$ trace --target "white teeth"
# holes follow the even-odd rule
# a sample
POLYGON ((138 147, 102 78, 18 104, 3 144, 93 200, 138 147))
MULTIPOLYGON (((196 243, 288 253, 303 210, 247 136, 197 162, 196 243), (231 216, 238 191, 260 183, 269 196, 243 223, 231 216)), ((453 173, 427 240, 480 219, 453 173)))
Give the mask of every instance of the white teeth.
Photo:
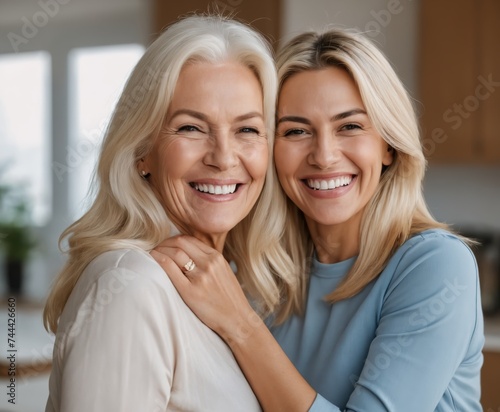
POLYGON ((195 189, 201 192, 213 194, 218 195, 233 194, 236 190, 236 184, 226 185, 220 185, 204 184, 194 183, 193 186, 195 189))
POLYGON ((317 190, 330 190, 335 189, 339 187, 349 185, 352 180, 352 176, 344 176, 333 179, 327 180, 307 179, 307 185, 311 188, 317 190))

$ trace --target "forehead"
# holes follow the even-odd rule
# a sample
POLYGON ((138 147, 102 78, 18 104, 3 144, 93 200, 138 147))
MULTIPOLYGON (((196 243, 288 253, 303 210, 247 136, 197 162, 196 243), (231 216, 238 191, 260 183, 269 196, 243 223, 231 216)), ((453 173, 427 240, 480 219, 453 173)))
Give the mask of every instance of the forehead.
POLYGON ((315 70, 308 70, 293 74, 284 82, 279 95, 279 106, 280 110, 318 110, 325 111, 336 107, 345 106, 352 110, 353 107, 364 109, 364 105, 357 85, 352 77, 345 69, 333 66, 315 70))
POLYGON ((252 87, 255 87, 260 90, 261 86, 258 77, 252 69, 242 63, 230 60, 216 63, 201 61, 189 62, 184 65, 180 71, 175 90, 182 88, 189 88, 193 83, 200 87, 204 85, 209 86, 214 82, 225 83, 226 88, 231 88, 241 83, 250 83, 252 87), (230 83, 234 81, 238 83, 230 83))
POLYGON ((205 112, 217 109, 235 110, 239 111, 252 110, 262 111, 262 89, 258 78, 250 68, 238 62, 230 61, 219 63, 200 62, 188 63, 182 68, 177 81, 168 111, 176 110, 180 108, 188 108, 205 112))

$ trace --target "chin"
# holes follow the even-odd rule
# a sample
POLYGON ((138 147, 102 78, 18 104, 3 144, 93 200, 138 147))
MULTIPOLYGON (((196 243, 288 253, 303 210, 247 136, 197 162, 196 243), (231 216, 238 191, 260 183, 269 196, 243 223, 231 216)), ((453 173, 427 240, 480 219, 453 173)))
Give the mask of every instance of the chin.
POLYGON ((191 228, 195 231, 206 234, 208 236, 216 236, 225 235, 237 225, 240 221, 233 224, 228 224, 226 220, 226 222, 214 220, 210 220, 210 224, 206 225, 194 226, 191 228))

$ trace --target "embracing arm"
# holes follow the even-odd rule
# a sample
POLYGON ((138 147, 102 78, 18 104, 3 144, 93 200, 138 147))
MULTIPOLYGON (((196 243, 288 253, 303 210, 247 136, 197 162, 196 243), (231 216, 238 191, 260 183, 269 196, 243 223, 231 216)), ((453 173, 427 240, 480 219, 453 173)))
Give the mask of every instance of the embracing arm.
MULTIPOLYGON (((479 335, 477 345, 481 345, 481 318, 476 264, 470 250, 457 239, 438 237, 424 244, 414 245, 399 262, 395 279, 384 297, 377 329, 362 370, 347 404, 346 411, 368 412, 434 410, 443 396, 466 354, 476 327, 479 335)), ((151 254, 167 272, 181 295, 197 316, 224 339, 230 347, 264 409, 268 411, 290 411, 339 412, 339 408, 317 394, 301 376, 264 324, 252 310, 234 276, 221 256, 206 249, 193 240, 181 239, 170 240, 170 247, 161 247, 151 254), (179 269, 190 257, 197 263, 197 269, 185 275, 179 269)), ((471 362, 471 375, 477 374, 481 355, 479 347, 465 363, 471 362)), ((470 393, 468 403, 473 406, 477 393, 470 393)))
POLYGON ((304 412, 308 411, 316 396, 314 389, 305 381, 276 341, 264 323, 254 311, 248 302, 235 276, 228 264, 222 256, 196 239, 181 236, 167 240, 151 254, 165 270, 184 300, 197 316, 221 337, 228 344, 259 401, 264 411, 304 412), (196 268, 188 277, 179 269, 191 258, 196 264, 196 268))
POLYGON ((308 411, 316 396, 314 389, 306 382, 283 351, 266 326, 254 311, 250 312, 232 327, 219 328, 218 334, 224 339, 231 349, 241 368, 265 411, 273 411, 296 412, 308 411))

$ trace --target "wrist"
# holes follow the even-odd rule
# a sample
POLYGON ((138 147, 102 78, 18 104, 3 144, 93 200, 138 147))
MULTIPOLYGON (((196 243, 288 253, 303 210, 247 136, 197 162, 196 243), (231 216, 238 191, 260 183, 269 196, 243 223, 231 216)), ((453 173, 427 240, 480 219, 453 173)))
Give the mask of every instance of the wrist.
POLYGON ((265 324, 255 311, 251 309, 247 312, 239 316, 237 321, 233 323, 227 323, 218 333, 222 338, 231 348, 243 345, 261 328, 266 326, 265 324))

